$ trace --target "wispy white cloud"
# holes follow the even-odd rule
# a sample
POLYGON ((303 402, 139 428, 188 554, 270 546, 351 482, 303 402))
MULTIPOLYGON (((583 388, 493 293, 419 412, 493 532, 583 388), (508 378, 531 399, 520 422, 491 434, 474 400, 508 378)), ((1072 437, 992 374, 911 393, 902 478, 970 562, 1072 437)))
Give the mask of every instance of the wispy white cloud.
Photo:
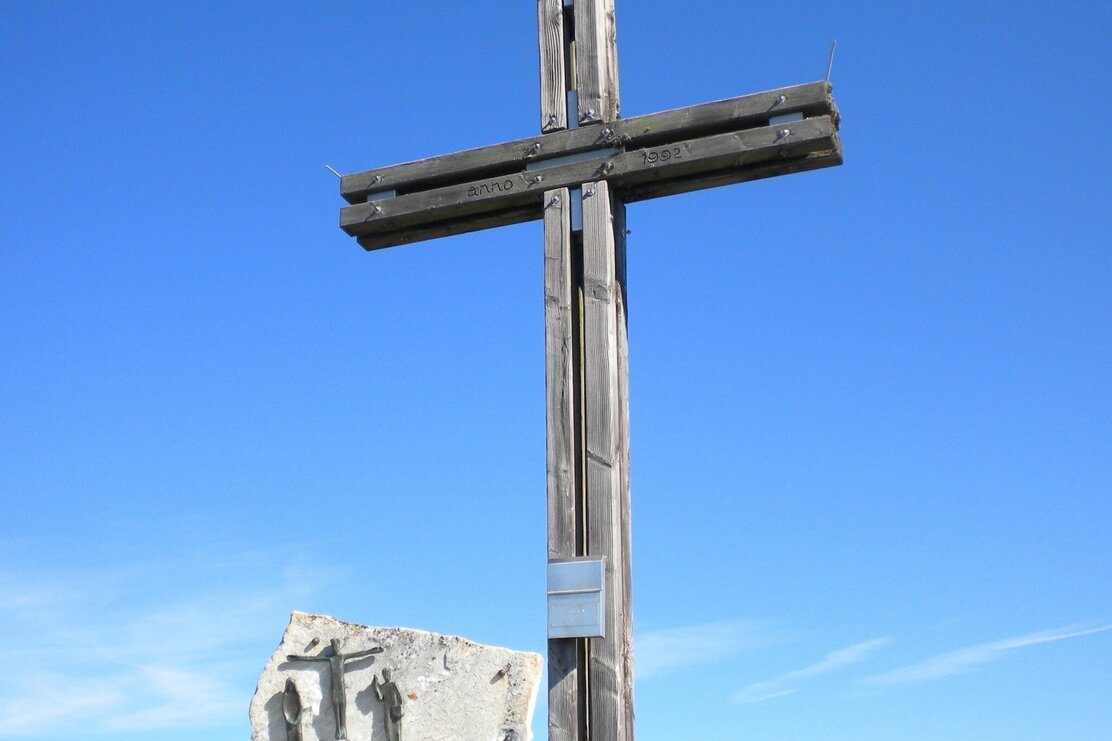
POLYGON ((638 680, 663 675, 677 668, 714 663, 741 651, 767 645, 774 640, 771 630, 766 624, 755 621, 718 621, 703 624, 638 633, 635 639, 636 664, 638 680))
POLYGON ((75 678, 58 673, 33 669, 21 673, 19 687, 8 687, 8 681, 0 683, 6 695, 5 701, 0 707, 0 737, 23 736, 34 737, 43 733, 48 727, 59 728, 83 719, 102 717, 115 711, 125 703, 127 696, 113 681, 106 682, 99 679, 75 678))
POLYGON ((1036 632, 992 642, 980 644, 936 656, 916 664, 866 678, 861 681, 872 684, 896 684, 929 681, 969 671, 978 666, 1001 660, 1011 653, 1022 648, 1074 638, 1112 630, 1112 624, 1093 628, 1082 628, 1072 626, 1036 632))
POLYGON ((0 675, 0 736, 33 738, 79 731, 84 736, 138 734, 162 728, 201 728, 198 723, 215 727, 242 722, 246 700, 237 684, 256 673, 271 649, 276 631, 259 630, 268 624, 279 630, 289 608, 309 598, 312 582, 277 564, 259 564, 248 569, 241 558, 229 558, 218 564, 148 564, 139 572, 133 568, 64 574, 0 573, 0 633, 8 637, 4 656, 21 670, 0 675), (188 573, 196 579, 182 586, 181 573, 188 573))
POLYGON ((0 614, 16 610, 25 611, 45 608, 63 603, 73 598, 77 592, 72 587, 68 588, 55 584, 28 584, 7 574, 0 574, 0 614))
POLYGON ((736 693, 730 698, 734 703, 747 704, 761 702, 793 694, 797 691, 776 680, 752 683, 736 693))
POLYGON ((830 673, 851 665, 865 661, 878 650, 890 644, 891 640, 886 637, 879 637, 829 652, 820 660, 803 668, 786 672, 770 680, 750 684, 737 692, 731 698, 733 702, 743 704, 760 702, 792 694, 797 691, 792 685, 804 680, 830 673))
POLYGON ((145 731, 163 728, 187 729, 205 723, 206 719, 226 717, 243 712, 243 702, 228 683, 203 672, 181 670, 177 668, 160 666, 145 666, 140 669, 139 679, 160 699, 157 704, 135 712, 114 714, 107 719, 105 726, 108 730, 125 731, 145 731))
POLYGON ((818 662, 802 669, 789 672, 783 676, 788 679, 806 678, 825 674, 847 666, 865 661, 869 656, 879 649, 891 644, 891 639, 884 637, 879 637, 844 648, 829 652, 818 662))

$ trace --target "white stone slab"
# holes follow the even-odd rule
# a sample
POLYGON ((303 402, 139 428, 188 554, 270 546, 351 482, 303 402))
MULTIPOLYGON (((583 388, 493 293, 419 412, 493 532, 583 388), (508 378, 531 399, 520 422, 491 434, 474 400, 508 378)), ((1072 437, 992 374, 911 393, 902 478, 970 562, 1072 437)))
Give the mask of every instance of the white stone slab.
POLYGON ((373 682, 384 683, 383 669, 389 670, 402 698, 402 715, 397 724, 400 741, 530 741, 530 727, 542 670, 542 659, 539 655, 477 644, 463 638, 401 628, 371 627, 342 622, 331 617, 294 612, 280 643, 261 674, 250 709, 253 741, 287 741, 287 728, 283 708, 283 692, 288 678, 295 683, 303 711, 300 725, 303 741, 335 741, 337 728, 331 686, 331 664, 327 661, 288 660, 289 655, 324 657, 331 655, 330 640, 339 639, 343 655, 381 647, 383 652, 347 659, 343 673, 347 738, 351 741, 393 741, 387 734, 384 703, 380 701, 373 682))

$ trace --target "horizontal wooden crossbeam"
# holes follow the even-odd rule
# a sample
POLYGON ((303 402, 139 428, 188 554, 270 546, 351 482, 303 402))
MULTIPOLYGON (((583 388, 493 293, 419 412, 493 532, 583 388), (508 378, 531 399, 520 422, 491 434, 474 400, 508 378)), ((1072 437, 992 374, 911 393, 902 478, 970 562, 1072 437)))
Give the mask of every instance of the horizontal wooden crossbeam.
POLYGON ((842 156, 834 118, 827 115, 787 123, 633 149, 603 157, 540 170, 520 171, 342 208, 341 227, 368 250, 542 217, 544 191, 606 179, 620 198, 631 201, 839 164, 842 156))
POLYGON ((346 176, 341 181, 341 193, 352 205, 341 209, 341 228, 368 250, 542 218, 544 191, 605 180, 619 199, 629 202, 719 185, 837 165, 843 160, 837 135, 838 113, 827 82, 817 82, 654 114, 568 130, 346 176))
POLYGON ((388 191, 403 194, 520 170, 524 164, 581 152, 617 143, 632 147, 649 146, 674 140, 766 125, 770 117, 798 113, 808 117, 829 115, 837 122, 838 116, 827 82, 814 82, 690 107, 619 120, 600 126, 590 126, 547 134, 342 176, 340 195, 351 204, 366 202, 370 194, 388 191))

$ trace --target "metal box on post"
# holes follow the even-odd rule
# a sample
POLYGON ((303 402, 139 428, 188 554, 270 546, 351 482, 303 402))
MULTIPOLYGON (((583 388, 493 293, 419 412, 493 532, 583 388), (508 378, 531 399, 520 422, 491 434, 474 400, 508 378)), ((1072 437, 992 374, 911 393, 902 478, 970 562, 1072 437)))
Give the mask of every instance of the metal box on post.
POLYGON ((548 638, 572 638, 605 637, 605 560, 600 558, 553 561, 548 563, 548 638))

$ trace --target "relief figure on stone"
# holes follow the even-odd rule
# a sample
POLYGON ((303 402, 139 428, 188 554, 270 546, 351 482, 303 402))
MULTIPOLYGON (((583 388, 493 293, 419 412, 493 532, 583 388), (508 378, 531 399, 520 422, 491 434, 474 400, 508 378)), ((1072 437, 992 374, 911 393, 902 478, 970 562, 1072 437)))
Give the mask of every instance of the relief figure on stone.
POLYGON ((379 682, 377 675, 373 679, 372 686, 379 700, 383 702, 384 708, 384 719, 387 737, 388 741, 400 741, 400 722, 403 715, 402 694, 397 685, 392 679, 391 669, 382 669, 383 682, 379 682))
POLYGON ((327 662, 329 666, 332 705, 336 724, 336 740, 342 740, 347 738, 346 729, 346 693, 344 683, 344 670, 345 662, 377 653, 381 653, 384 649, 379 647, 347 653, 341 652, 342 642, 334 637, 330 642, 332 652, 328 655, 313 656, 295 655, 287 655, 287 661, 306 661, 327 662))

